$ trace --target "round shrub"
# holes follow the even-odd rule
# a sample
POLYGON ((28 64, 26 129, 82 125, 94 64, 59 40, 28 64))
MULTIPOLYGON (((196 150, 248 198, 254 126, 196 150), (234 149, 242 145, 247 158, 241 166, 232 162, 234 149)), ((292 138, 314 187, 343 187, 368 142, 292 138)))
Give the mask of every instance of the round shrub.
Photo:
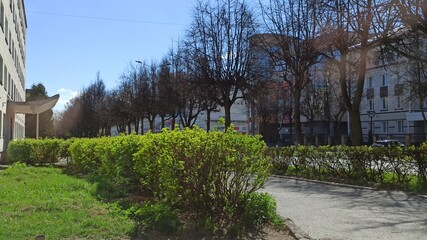
POLYGON ((189 211, 196 211, 200 214, 209 217, 220 228, 231 224, 241 217, 251 193, 262 187, 269 174, 269 169, 271 165, 270 159, 264 153, 266 147, 264 142, 257 137, 240 134, 230 129, 225 132, 214 131, 208 132, 198 128, 181 130, 165 130, 160 134, 153 134, 145 135, 140 150, 135 155, 135 169, 141 177, 141 182, 150 187, 157 197, 173 205, 189 211))
POLYGON ((251 228, 258 228, 268 223, 277 224, 281 224, 282 220, 276 212, 276 203, 275 199, 271 197, 268 193, 260 193, 256 192, 250 194, 242 220, 245 226, 251 228))
POLYGON ((38 140, 34 139, 18 139, 10 142, 8 146, 7 153, 7 162, 20 162, 25 163, 29 165, 42 165, 55 163, 59 161, 61 150, 61 145, 64 140, 56 139, 42 139, 38 140))

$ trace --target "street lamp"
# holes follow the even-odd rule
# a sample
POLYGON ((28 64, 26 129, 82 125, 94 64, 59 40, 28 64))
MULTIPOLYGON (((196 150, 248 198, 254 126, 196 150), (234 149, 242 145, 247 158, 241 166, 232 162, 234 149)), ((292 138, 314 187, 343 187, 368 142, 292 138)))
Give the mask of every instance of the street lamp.
POLYGON ((368 110, 370 111, 367 111, 367 114, 370 119, 370 124, 369 137, 368 135, 369 140, 368 140, 370 145, 371 144, 373 143, 373 119, 375 116, 376 112, 372 110, 368 110))

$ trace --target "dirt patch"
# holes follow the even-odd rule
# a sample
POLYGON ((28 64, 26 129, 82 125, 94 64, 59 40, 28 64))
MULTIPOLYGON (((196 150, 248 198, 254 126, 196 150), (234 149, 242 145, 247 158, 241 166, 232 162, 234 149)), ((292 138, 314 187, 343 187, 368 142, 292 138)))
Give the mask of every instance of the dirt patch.
POLYGON ((192 239, 215 240, 229 240, 233 239, 250 240, 254 239, 259 240, 297 240, 292 232, 285 226, 279 227, 281 228, 277 228, 270 226, 265 226, 261 231, 248 233, 238 238, 224 237, 213 236, 205 232, 191 232, 180 233, 172 235, 168 235, 155 231, 150 231, 145 233, 140 237, 134 240, 141 239, 147 239, 170 240, 183 240, 192 239))

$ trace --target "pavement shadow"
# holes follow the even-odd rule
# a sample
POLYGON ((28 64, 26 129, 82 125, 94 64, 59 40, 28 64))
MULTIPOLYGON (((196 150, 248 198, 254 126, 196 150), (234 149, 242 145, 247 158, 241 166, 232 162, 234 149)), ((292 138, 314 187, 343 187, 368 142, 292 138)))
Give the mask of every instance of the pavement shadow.
MULTIPOLYGON (((284 198, 286 198, 286 193, 290 193, 295 194, 304 198, 313 198, 314 201, 327 203, 327 207, 345 210, 350 209, 354 211, 360 211, 368 214, 362 225, 355 224, 351 225, 352 231, 356 232, 369 229, 380 229, 388 231, 409 231, 412 229, 418 233, 427 235, 427 197, 416 195, 412 195, 399 191, 387 191, 356 187, 322 183, 290 178, 272 177, 266 182, 266 188, 270 191, 284 192, 284 198)), ((350 224, 352 220, 350 216, 345 221, 350 224)))

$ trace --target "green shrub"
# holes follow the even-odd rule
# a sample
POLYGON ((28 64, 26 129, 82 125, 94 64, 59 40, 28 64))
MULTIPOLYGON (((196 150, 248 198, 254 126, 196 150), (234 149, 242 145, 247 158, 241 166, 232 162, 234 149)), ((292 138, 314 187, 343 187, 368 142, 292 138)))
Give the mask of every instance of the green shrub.
POLYGON ((367 146, 323 146, 319 147, 307 146, 272 148, 267 151, 273 162, 273 168, 272 172, 280 174, 311 178, 322 180, 328 179, 330 180, 363 185, 371 185, 405 189, 413 191, 417 191, 423 189, 427 189, 427 142, 418 147, 412 146, 407 147, 381 148, 374 148, 367 146))
POLYGON ((75 139, 69 147, 70 155, 71 162, 69 164, 68 169, 77 174, 91 174, 95 173, 99 171, 101 166, 101 162, 100 158, 98 154, 101 151, 97 151, 96 147, 100 148, 99 143, 106 139, 102 138, 93 139, 85 138, 80 139, 75 139))
POLYGON ((141 182, 150 187, 157 197, 173 205, 189 211, 195 211, 204 216, 208 216, 218 228, 225 227, 240 218, 251 193, 262 187, 268 175, 270 164, 270 159, 264 156, 265 144, 257 137, 243 135, 228 129, 226 133, 215 131, 209 132, 196 128, 181 130, 165 130, 160 134, 153 134, 145 135, 140 151, 135 156, 135 168, 142 177, 141 182))
POLYGON ((25 163, 29 165, 42 165, 56 163, 60 159, 61 153, 61 145, 64 140, 54 139, 44 139, 40 140, 32 139, 19 139, 10 142, 8 146, 7 153, 7 161, 12 163, 15 162, 20 162, 25 163))
POLYGON ((127 210, 128 215, 133 218, 137 220, 142 226, 145 229, 149 228, 153 228, 161 232, 169 234, 173 233, 177 231, 179 226, 179 222, 178 215, 166 204, 162 202, 152 203, 146 202, 140 207, 132 207, 127 210))
MULTIPOLYGON (((154 195, 157 201, 167 205, 172 209, 178 209, 183 212, 188 212, 200 219, 208 219, 210 229, 217 229, 226 228, 233 225, 240 220, 245 213, 248 201, 254 201, 253 193, 262 187, 269 174, 271 163, 270 158, 266 153, 266 145, 260 138, 241 134, 230 129, 225 132, 213 131, 207 132, 197 127, 193 129, 177 130, 163 130, 160 134, 131 135, 90 139, 73 139, 65 141, 48 141, 28 142, 16 144, 19 148, 10 154, 19 161, 25 159, 31 163, 38 163, 36 159, 44 158, 46 162, 52 162, 60 158, 68 159, 68 170, 74 174, 89 175, 92 180, 98 183, 97 194, 101 196, 115 196, 136 191, 144 191, 154 195)), ((165 211, 165 217, 156 217, 156 222, 159 226, 163 226, 163 218, 166 230, 174 221, 172 215, 166 215, 167 211, 159 206, 155 205, 144 210, 140 213, 145 217, 160 211, 165 211), (154 213, 147 210, 153 208, 154 213)), ((251 217, 255 219, 257 213, 252 213, 251 217)))
POLYGON ((268 193, 261 193, 255 192, 257 193, 251 193, 246 206, 245 212, 244 212, 242 221, 245 226, 251 228, 259 228, 263 226, 268 223, 272 223, 274 225, 279 225, 283 222, 281 218, 276 211, 276 203, 275 199, 271 197, 268 193))
POLYGON ((30 165, 34 165, 36 162, 33 155, 32 154, 33 150, 33 146, 30 141, 32 140, 24 139, 18 139, 20 140, 11 141, 8 146, 6 156, 7 161, 11 163, 18 162, 25 163, 30 165))
POLYGON ((59 158, 60 158, 61 148, 61 142, 63 142, 63 140, 55 139, 45 139, 43 140, 36 140, 32 141, 34 145, 33 148, 33 153, 31 153, 35 155, 36 162, 39 164, 50 164, 58 162, 59 158))
POLYGON ((113 137, 109 143, 109 147, 110 151, 104 151, 110 153, 109 160, 109 164, 103 164, 105 168, 109 168, 112 170, 109 176, 115 180, 117 184, 128 191, 141 190, 139 181, 140 179, 139 175, 135 171, 133 156, 141 147, 143 136, 132 134, 132 135, 113 137))

